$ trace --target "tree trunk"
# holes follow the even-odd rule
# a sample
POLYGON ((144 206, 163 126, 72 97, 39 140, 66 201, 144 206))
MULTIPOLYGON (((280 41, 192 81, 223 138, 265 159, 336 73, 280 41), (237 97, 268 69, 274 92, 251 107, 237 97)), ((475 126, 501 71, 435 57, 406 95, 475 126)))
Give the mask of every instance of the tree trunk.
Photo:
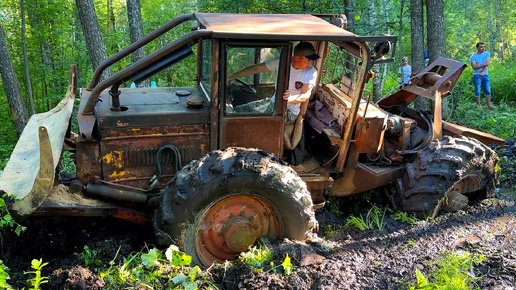
MULTIPOLYGON (((427 42, 428 46, 429 58, 430 63, 437 59, 438 57, 446 55, 445 40, 444 11, 444 5, 443 0, 426 0, 427 22, 427 42)), ((449 107, 449 98, 442 99, 442 114, 443 118, 448 118, 450 110, 449 107)))
POLYGON ((499 53, 499 57, 503 62, 504 58, 504 47, 503 42, 501 36, 501 24, 500 11, 501 9, 500 4, 500 0, 496 0, 494 1, 495 5, 495 13, 496 33, 496 47, 499 53))
MULTIPOLYGON (((345 14, 347 18, 347 30, 351 32, 356 33, 355 26, 355 15, 356 13, 355 0, 344 0, 345 10, 345 14)), ((352 55, 348 54, 346 57, 345 66, 349 71, 353 70, 353 59, 352 55)))
MULTIPOLYGON (((411 18, 411 54, 413 74, 417 74, 424 69, 424 31, 423 0, 410 0, 411 18)), ((430 102, 428 99, 418 96, 415 101, 414 105, 416 109, 429 110, 430 102)))
MULTIPOLYGON (((107 27, 106 32, 107 30, 107 35, 113 35, 116 31, 116 20, 114 12, 113 1, 114 0, 107 0, 107 12, 108 16, 107 27)), ((116 42, 112 42, 108 51, 109 54, 113 54, 117 52, 118 48, 117 49, 117 44, 116 42)))
MULTIPOLYGON (((399 36, 400 40, 398 42, 398 46, 397 48, 399 52, 399 69, 402 65, 403 51, 402 47, 402 43, 401 38, 403 30, 403 11, 405 0, 401 0, 400 8, 399 25, 399 36)), ((401 77, 403 80, 403 73, 401 77)), ((402 83, 401 85, 403 86, 404 84, 402 83)))
MULTIPOLYGON (((135 42, 143 37, 143 32, 141 20, 140 0, 127 0, 127 10, 131 43, 135 42)), ((145 57, 143 46, 131 54, 133 63, 134 63, 145 57)), ((139 87, 148 86, 148 79, 136 85, 139 87)))
POLYGON ((26 40, 26 35, 25 14, 25 10, 24 0, 21 0, 21 12, 22 34, 22 45, 24 61, 24 68, 25 78, 28 96, 30 103, 31 110, 31 114, 35 114, 35 110, 34 101, 31 82, 28 66, 28 60, 26 40))
POLYGON ((27 123, 29 118, 29 114, 22 97, 20 89, 7 45, 2 25, 0 22, 0 73, 7 100, 11 110, 15 127, 19 136, 22 133, 24 128, 27 123))
MULTIPOLYGON (((44 13, 41 12, 45 10, 46 4, 41 1, 29 1, 24 3, 29 7, 26 11, 28 16, 27 19, 28 20, 32 31, 39 31, 39 33, 34 34, 33 43, 38 45, 41 61, 41 65, 42 69, 40 71, 42 75, 38 78, 41 82, 40 89, 41 93, 39 99, 43 104, 48 103, 49 89, 50 87, 50 94, 52 93, 52 89, 57 89, 59 86, 56 75, 57 75, 55 61, 52 44, 56 43, 51 41, 52 37, 52 33, 40 33, 48 30, 48 28, 51 24, 44 13)), ((47 105, 43 110, 50 110, 52 107, 47 105)), ((35 103, 36 107, 38 102, 35 103)))
POLYGON ((108 19, 108 27, 107 29, 109 33, 113 33, 116 29, 116 23, 115 18, 113 5, 113 1, 111 0, 107 0, 108 19))
MULTIPOLYGON (((382 97, 383 95, 383 91, 384 83, 387 73, 387 64, 383 63, 385 64, 381 64, 381 68, 380 81, 382 88, 382 97)), ((385 18, 387 23, 390 23, 390 18, 389 9, 383 9, 383 10, 385 13, 385 18)), ((390 0, 384 0, 383 7, 388 7, 389 1, 390 0)), ((391 34, 391 30, 389 25, 388 27, 387 34, 389 35, 391 34)))
MULTIPOLYGON (((373 102, 377 102, 380 98, 382 93, 382 85, 380 81, 380 70, 379 65, 373 65, 372 70, 376 76, 373 80, 373 87, 372 98, 373 102)), ((368 3, 369 25, 370 24, 372 34, 376 34, 376 16, 375 5, 374 0, 369 0, 368 3)))
POLYGON ((443 0, 426 0, 427 22, 427 40, 430 62, 432 62, 440 56, 446 56, 445 39, 444 12, 444 5, 443 0))
MULTIPOLYGON (((79 20, 81 24, 86 43, 88 53, 94 70, 99 66, 101 62, 107 58, 106 53, 106 49, 102 39, 94 5, 93 0, 76 0, 76 4, 78 11, 79 20)), ((101 81, 111 75, 111 71, 108 67, 101 76, 101 81)))
POLYGON ((347 18, 348 26, 348 30, 351 32, 356 33, 355 26, 355 13, 356 15, 355 1, 353 0, 344 0, 345 9, 345 13, 347 18))

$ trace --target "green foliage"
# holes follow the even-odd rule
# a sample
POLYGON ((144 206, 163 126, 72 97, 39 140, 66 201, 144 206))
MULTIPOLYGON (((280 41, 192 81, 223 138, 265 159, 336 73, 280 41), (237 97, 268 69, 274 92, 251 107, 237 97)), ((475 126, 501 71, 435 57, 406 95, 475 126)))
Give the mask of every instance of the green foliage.
POLYGON ((8 229, 14 229, 15 233, 19 236, 22 232, 26 230, 26 227, 21 225, 15 221, 9 213, 6 201, 14 201, 14 197, 8 197, 6 193, 3 193, 1 197, 0 198, 0 232, 5 230, 8 229))
POLYGON ((349 214, 358 215, 366 211, 370 210, 373 205, 381 206, 390 202, 391 198, 395 191, 395 185, 388 185, 386 186, 378 187, 378 188, 350 196, 335 198, 339 201, 340 205, 339 209, 345 213, 349 214))
POLYGON ((0 148, 0 170, 3 170, 8 161, 17 141, 18 137, 15 129, 11 121, 4 121, 2 126, 0 126, 0 141, 1 139, 0 148))
POLYGON ((151 269, 155 267, 160 265, 159 259, 160 261, 162 257, 162 252, 155 248, 153 248, 146 254, 141 253, 141 259, 142 263, 147 269, 151 269))
POLYGON ((272 252, 264 245, 262 244, 258 247, 251 247, 248 251, 240 253, 239 258, 240 261, 248 265, 255 271, 259 272, 263 272, 266 265, 269 260, 268 266, 269 268, 266 272, 272 272, 276 273, 279 267, 283 267, 285 275, 290 275, 293 270, 293 265, 291 264, 291 260, 287 252, 285 259, 281 265, 275 266, 272 260, 273 256, 272 252))
MULTIPOLYGON (((516 102, 516 84, 514 81, 516 78, 516 63, 512 62, 501 62, 497 58, 491 59, 491 63, 489 67, 489 76, 494 104, 512 104, 516 102)), ((475 103, 474 94, 474 89, 472 79, 473 70, 469 65, 469 57, 460 61, 468 64, 468 66, 464 71, 453 91, 453 95, 459 95, 461 100, 465 100, 471 103, 475 103)), ((485 94, 482 91, 482 100, 485 94)))
POLYGON ((164 253, 156 248, 151 249, 146 252, 139 252, 131 255, 127 258, 123 258, 123 263, 119 265, 115 265, 114 259, 109 263, 110 267, 106 270, 101 270, 101 276, 106 282, 105 289, 120 289, 120 285, 130 285, 139 286, 151 289, 174 289, 178 288, 187 289, 198 289, 203 284, 209 285, 207 288, 216 288, 212 282, 208 281, 200 268, 196 266, 189 269, 185 276, 184 267, 191 264, 192 258, 184 253, 180 252, 176 246, 171 245, 164 253))
POLYGON ((499 167, 503 168, 503 169, 500 174, 500 183, 506 186, 510 187, 512 184, 513 188, 516 184, 516 180, 514 180, 510 177, 516 175, 515 170, 516 172, 516 162, 513 158, 509 158, 506 156, 499 156, 500 160, 499 165, 498 163, 497 168, 499 167))
POLYGON ((403 223, 412 224, 414 224, 418 222, 419 221, 417 218, 414 213, 406 214, 408 213, 404 212, 397 211, 392 214, 393 219, 397 220, 403 223))
POLYGON ((330 225, 326 225, 325 227, 321 228, 321 232, 325 237, 330 238, 338 234, 339 232, 339 230, 334 228, 334 227, 330 225))
POLYGON ((172 265, 179 266, 185 266, 190 265, 191 261, 192 261, 192 257, 180 251, 179 250, 176 246, 172 245, 166 250, 165 255, 167 259, 172 265))
POLYGON ((10 269, 8 267, 4 265, 2 260, 0 260, 0 289, 5 289, 9 290, 13 289, 7 282, 10 278, 9 274, 6 272, 10 269))
POLYGON ((357 228, 360 230, 375 230, 373 229, 383 230, 383 225, 385 213, 386 209, 382 210, 376 206, 372 206, 364 218, 362 214, 357 217, 351 214, 347 219, 345 225, 347 227, 352 227, 357 228))
POLYGON ((192 268, 191 268, 187 276, 183 274, 180 274, 172 278, 172 282, 176 285, 180 285, 184 287, 184 289, 190 290, 191 289, 198 289, 198 284, 196 280, 198 278, 198 274, 202 273, 201 269, 197 266, 196 266, 192 268))
POLYGON ((40 260, 33 259, 31 263, 31 268, 35 270, 33 271, 28 271, 23 273, 26 274, 33 274, 36 276, 28 280, 28 284, 32 287, 31 290, 40 290, 40 285, 48 282, 48 278, 46 277, 42 277, 41 274, 41 269, 45 266, 49 264, 47 263, 43 263, 41 258, 40 260))
POLYGON ((412 290, 417 290, 422 289, 420 290, 430 289, 434 289, 429 285, 428 278, 418 269, 416 269, 416 286, 412 286, 409 282, 409 289, 412 290))
POLYGON ((475 286, 475 282, 478 278, 471 275, 472 266, 481 264, 486 258, 481 255, 474 255, 464 252, 452 253, 438 261, 435 270, 427 278, 423 273, 416 269, 416 274, 417 284, 413 287, 409 282, 408 287, 411 290, 441 289, 445 290, 468 289, 479 288, 475 286))
POLYGON ((84 251, 78 254, 78 257, 84 260, 85 264, 88 266, 90 265, 99 266, 101 265, 101 261, 98 259, 96 257, 98 253, 98 251, 97 250, 89 249, 89 248, 86 244, 84 247, 84 251))
POLYGON ((491 51, 492 57, 501 58, 500 49, 503 49, 503 56, 505 60, 510 61, 514 58, 514 48, 508 45, 514 42, 516 35, 514 32, 514 23, 506 20, 514 18, 514 10, 508 1, 491 1, 473 0, 468 2, 458 1, 444 1, 445 16, 444 18, 446 30, 446 49, 449 57, 469 63, 469 55, 475 52, 475 44, 479 41, 483 41, 486 45, 486 50, 491 51), (495 2, 498 2, 500 13, 496 15, 495 2), (497 23, 499 26, 499 40, 497 40, 497 23), (503 44, 499 42, 502 40, 503 44))
POLYGON ((516 120, 514 111, 510 105, 506 103, 497 104, 497 108, 492 110, 487 108, 486 106, 478 107, 475 102, 474 97, 472 97, 468 100, 461 99, 456 109, 453 113, 450 119, 450 122, 482 131, 494 135, 503 139, 512 139, 516 138, 516 120))
POLYGON ((269 1, 258 1, 250 0, 225 2, 213 0, 203 0, 198 2, 199 4, 199 11, 208 12, 223 12, 246 13, 343 13, 341 2, 331 0, 309 1, 296 0, 288 1, 277 0, 269 1))
POLYGON ((259 271, 264 271, 262 269, 266 262, 272 259, 272 252, 264 245, 259 247, 253 246, 248 251, 240 253, 239 260, 244 263, 249 265, 252 268, 259 271))
POLYGON ((330 211, 339 216, 341 216, 344 214, 340 209, 340 201, 341 199, 334 197, 329 197, 327 201, 327 205, 330 207, 330 211))
POLYGON ((60 162, 60 166, 59 168, 60 172, 69 172, 73 173, 76 172, 76 168, 74 156, 74 153, 68 151, 64 151, 62 154, 62 156, 60 162))
POLYGON ((288 275, 292 274, 293 269, 293 265, 291 264, 291 260, 287 253, 285 258, 282 264, 281 265, 283 266, 284 270, 284 274, 287 275, 288 275))

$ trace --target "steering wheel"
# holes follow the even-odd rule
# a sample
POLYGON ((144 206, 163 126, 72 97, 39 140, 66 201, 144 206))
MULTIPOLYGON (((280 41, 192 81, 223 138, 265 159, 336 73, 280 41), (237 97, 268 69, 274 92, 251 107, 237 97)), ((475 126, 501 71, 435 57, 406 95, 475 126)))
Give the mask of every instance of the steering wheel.
POLYGON ((253 94, 257 94, 256 90, 253 86, 242 81, 238 79, 235 79, 235 82, 239 83, 239 85, 237 85, 233 83, 232 85, 239 90, 244 92, 253 94))

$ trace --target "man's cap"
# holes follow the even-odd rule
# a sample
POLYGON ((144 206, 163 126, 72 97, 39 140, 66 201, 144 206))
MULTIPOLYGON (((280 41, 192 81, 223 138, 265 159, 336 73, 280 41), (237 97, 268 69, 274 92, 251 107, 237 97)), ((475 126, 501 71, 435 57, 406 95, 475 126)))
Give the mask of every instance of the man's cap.
POLYGON ((310 60, 316 60, 320 58, 320 56, 316 53, 314 48, 312 44, 308 42, 301 42, 295 46, 294 51, 294 55, 297 56, 303 56, 309 59, 310 60))

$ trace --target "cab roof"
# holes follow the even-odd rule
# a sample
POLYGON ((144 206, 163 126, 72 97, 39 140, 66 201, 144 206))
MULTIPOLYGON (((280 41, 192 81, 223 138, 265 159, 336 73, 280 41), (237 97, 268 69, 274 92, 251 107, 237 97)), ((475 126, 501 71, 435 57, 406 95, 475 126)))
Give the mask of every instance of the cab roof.
POLYGON ((290 40, 357 40, 357 35, 336 26, 316 16, 307 14, 241 14, 219 13, 195 13, 196 18, 198 19, 202 29, 212 31, 212 38, 236 38, 290 40))

